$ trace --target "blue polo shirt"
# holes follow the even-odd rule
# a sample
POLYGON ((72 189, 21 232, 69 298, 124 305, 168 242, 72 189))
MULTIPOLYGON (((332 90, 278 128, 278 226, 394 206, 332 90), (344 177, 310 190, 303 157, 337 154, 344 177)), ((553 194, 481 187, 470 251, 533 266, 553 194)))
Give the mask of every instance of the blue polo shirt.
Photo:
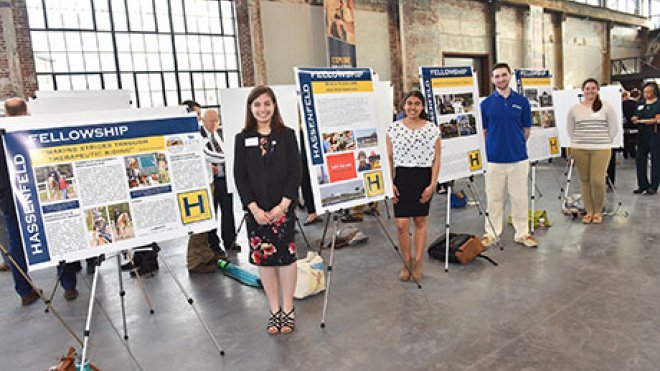
POLYGON ((528 159, 526 143, 524 135, 524 128, 530 128, 532 123, 531 116, 531 109, 528 100, 523 96, 512 90, 510 94, 506 99, 496 91, 483 101, 480 106, 481 110, 483 128, 487 129, 486 142, 487 161, 495 163, 513 163, 528 159))

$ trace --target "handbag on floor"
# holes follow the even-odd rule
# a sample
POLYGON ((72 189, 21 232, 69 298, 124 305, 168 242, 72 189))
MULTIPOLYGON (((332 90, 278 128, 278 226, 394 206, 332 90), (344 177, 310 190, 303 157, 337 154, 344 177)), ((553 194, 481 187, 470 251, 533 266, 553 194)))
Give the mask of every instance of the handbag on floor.
MULTIPOLYGON (((497 266, 498 264, 489 257, 482 254, 484 247, 479 239, 472 235, 466 234, 459 234, 449 233, 449 262, 455 264, 460 264, 465 265, 469 263, 477 257, 482 258, 497 266)), ((430 244, 427 251, 430 257, 444 262, 446 254, 446 236, 444 234, 430 244)))
POLYGON ((306 257, 297 260, 297 273, 298 275, 294 294, 294 298, 301 299, 323 292, 326 288, 325 283, 324 266, 322 257, 317 252, 309 251, 306 257))
MULTIPOLYGON (((66 355, 62 357, 57 365, 50 368, 49 371, 77 371, 76 364, 77 353, 74 347, 70 347, 66 355)), ((96 366, 90 362, 88 367, 82 368, 85 370, 98 371, 102 371, 96 366)))

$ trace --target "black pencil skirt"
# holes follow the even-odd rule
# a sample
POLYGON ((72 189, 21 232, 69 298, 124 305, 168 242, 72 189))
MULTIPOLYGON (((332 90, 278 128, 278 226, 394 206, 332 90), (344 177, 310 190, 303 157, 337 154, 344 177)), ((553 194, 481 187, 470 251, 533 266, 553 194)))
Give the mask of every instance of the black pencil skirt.
POLYGON ((428 216, 430 202, 423 204, 419 202, 425 188, 430 184, 433 170, 429 167, 424 168, 420 167, 395 167, 395 173, 394 184, 397 188, 399 192, 399 200, 394 206, 394 211, 395 217, 400 218, 422 216, 428 216))

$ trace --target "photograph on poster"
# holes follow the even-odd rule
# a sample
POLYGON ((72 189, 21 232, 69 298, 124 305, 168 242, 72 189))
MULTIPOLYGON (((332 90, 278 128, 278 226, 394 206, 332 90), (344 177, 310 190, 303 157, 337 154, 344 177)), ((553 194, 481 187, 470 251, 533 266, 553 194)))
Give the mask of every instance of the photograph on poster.
POLYGON ((333 183, 354 178, 357 176, 356 165, 354 158, 354 152, 341 153, 343 154, 328 155, 326 158, 330 182, 333 183))
POLYGON ((77 192, 74 182, 74 176, 71 163, 35 168, 35 175, 38 187, 39 199, 42 204, 46 204, 54 202, 75 199, 79 198, 77 192))
POLYGON ((552 93, 551 89, 547 88, 548 89, 539 89, 540 94, 538 98, 539 100, 540 107, 544 108, 547 107, 552 107, 553 105, 552 93))
POLYGON ((474 110, 474 99, 472 93, 461 93, 459 94, 439 94, 435 95, 436 106, 441 115, 450 114, 458 114, 469 113, 474 110))
POLYGON ((539 100, 539 92, 537 88, 527 88, 525 89, 524 90, 524 94, 525 98, 527 98, 532 108, 536 108, 540 107, 539 100))
POLYGON ((545 129, 546 128, 552 128, 556 127, 555 117, 553 109, 548 111, 540 111, 541 113, 541 127, 545 129))
POLYGON ((132 156, 128 156, 124 158, 126 173, 128 178, 129 188, 149 187, 150 186, 170 183, 170 179, 166 155, 162 153, 151 153, 132 156))
POLYGON ((371 150, 372 151, 366 150, 361 150, 357 152, 356 160, 358 172, 362 172, 370 170, 381 169, 380 160, 381 156, 377 153, 375 149, 371 150))
POLYGON ((535 127, 541 127, 541 111, 532 111, 532 126, 535 127))
POLYGON ((445 118, 441 120, 440 128, 442 135, 442 139, 448 139, 452 138, 469 136, 477 134, 476 119, 473 115, 459 115, 454 118, 445 118))
POLYGON ((85 210, 85 221, 90 240, 89 241, 92 247, 113 243, 113 239, 108 212, 108 206, 103 206, 101 207, 96 207, 85 210))
POLYGON ((171 137, 166 140, 166 147, 168 152, 174 154, 176 154, 182 152, 184 148, 184 142, 182 138, 178 137, 171 137))
POLYGON ((349 130, 345 131, 330 133, 323 133, 323 147, 324 153, 332 153, 353 150, 356 148, 356 143, 354 138, 353 131, 349 130))
POLYGON ((365 196, 365 191, 363 179, 358 179, 338 184, 328 185, 320 187, 320 193, 322 205, 325 207, 336 204, 366 197, 365 196))
POLYGON ((314 166, 314 167, 316 171, 317 182, 320 184, 325 184, 329 183, 329 179, 328 174, 324 165, 317 165, 319 166, 314 166))
POLYGON ((372 147, 376 147, 378 144, 378 139, 377 132, 376 128, 371 128, 369 129, 358 129, 355 134, 358 145, 359 148, 372 147))
POLYGON ((524 95, 528 100, 532 108, 541 108, 550 107, 553 105, 552 96, 552 92, 550 88, 525 88, 524 91, 524 95))
POLYGON ((124 240, 135 237, 132 218, 130 211, 129 204, 127 203, 118 203, 120 204, 108 205, 108 214, 111 221, 111 229, 114 241, 124 240))

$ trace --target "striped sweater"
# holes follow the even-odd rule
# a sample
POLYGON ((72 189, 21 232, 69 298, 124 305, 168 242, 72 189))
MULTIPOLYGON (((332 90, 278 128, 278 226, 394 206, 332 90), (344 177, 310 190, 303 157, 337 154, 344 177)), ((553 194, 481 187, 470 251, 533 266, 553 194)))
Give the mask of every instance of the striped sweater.
POLYGON ((591 107, 586 107, 582 104, 577 104, 571 108, 568 114, 567 121, 567 130, 572 143, 570 147, 582 149, 610 149, 613 141, 618 130, 618 126, 615 111, 611 105, 603 101, 603 107, 597 112, 593 112, 591 107))

